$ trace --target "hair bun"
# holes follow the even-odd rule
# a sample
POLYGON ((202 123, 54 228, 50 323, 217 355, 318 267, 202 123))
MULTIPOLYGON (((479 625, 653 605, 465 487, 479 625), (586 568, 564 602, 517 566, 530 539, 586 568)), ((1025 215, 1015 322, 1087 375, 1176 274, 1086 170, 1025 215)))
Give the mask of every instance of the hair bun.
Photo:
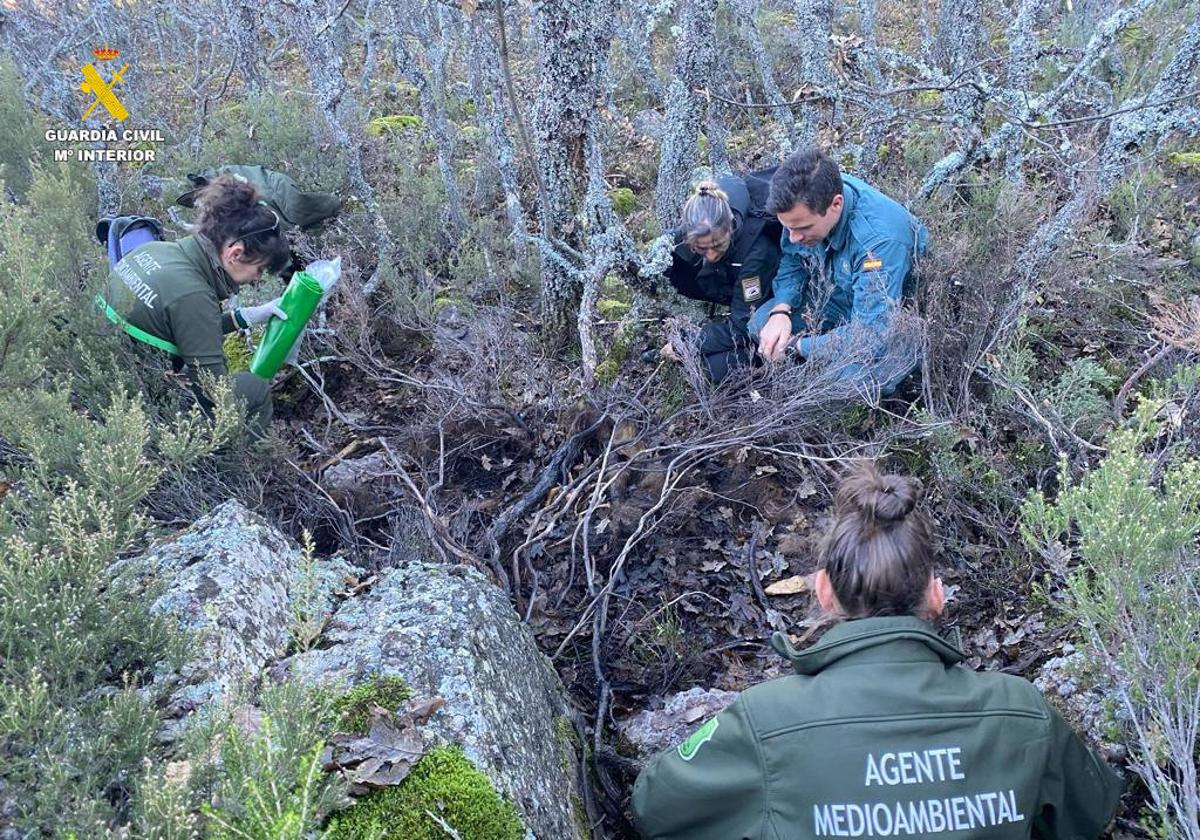
POLYGON ((852 468, 851 473, 840 489, 838 495, 839 506, 849 506, 857 509, 875 521, 892 522, 904 519, 914 510, 921 494, 921 484, 914 479, 894 474, 882 474, 873 464, 865 463, 852 468))

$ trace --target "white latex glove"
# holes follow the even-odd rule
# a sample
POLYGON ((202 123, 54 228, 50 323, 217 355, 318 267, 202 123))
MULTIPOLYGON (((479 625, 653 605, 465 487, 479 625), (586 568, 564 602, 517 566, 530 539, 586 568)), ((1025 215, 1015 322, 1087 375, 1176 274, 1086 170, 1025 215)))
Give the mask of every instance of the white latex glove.
POLYGON ((287 321, 288 315, 278 306, 282 298, 277 298, 269 302, 258 306, 239 308, 238 312, 241 318, 247 325, 252 326, 264 323, 274 316, 287 321))

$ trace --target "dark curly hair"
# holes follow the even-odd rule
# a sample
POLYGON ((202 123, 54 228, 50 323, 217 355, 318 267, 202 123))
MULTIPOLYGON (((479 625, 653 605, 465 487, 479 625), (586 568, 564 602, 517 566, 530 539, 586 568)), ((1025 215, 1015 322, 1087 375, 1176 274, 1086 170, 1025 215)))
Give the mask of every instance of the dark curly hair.
POLYGON ((225 173, 213 179, 196 192, 196 204, 200 211, 197 226, 198 230, 219 248, 241 240, 245 249, 245 258, 251 262, 265 262, 267 271, 278 274, 292 262, 289 244, 281 229, 279 215, 262 201, 259 191, 251 184, 225 173))
POLYGON ((923 606, 926 589, 934 572, 934 541, 931 520, 917 506, 923 491, 918 481, 898 475, 882 474, 872 463, 860 463, 851 469, 839 486, 836 496, 836 519, 821 547, 820 566, 826 570, 834 593, 848 618, 918 614, 923 606))
POLYGON ((794 154, 782 163, 771 178, 770 189, 766 210, 773 214, 785 213, 793 209, 798 203, 802 203, 813 213, 824 215, 835 197, 844 191, 839 166, 821 150, 814 147, 794 154))

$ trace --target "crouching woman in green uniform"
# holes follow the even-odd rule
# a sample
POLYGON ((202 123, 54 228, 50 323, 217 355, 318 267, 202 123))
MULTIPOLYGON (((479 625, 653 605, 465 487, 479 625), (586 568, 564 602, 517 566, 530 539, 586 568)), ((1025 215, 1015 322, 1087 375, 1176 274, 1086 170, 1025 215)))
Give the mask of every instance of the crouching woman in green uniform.
MULTIPOLYGON (((223 348, 224 334, 267 321, 273 315, 286 319, 276 300, 263 305, 222 311, 222 305, 240 286, 258 281, 265 272, 279 273, 291 260, 287 239, 281 234, 279 214, 263 203, 255 186, 225 174, 212 180, 195 195, 200 212, 193 234, 179 240, 150 242, 125 255, 111 271, 102 297, 110 318, 116 318, 133 338, 170 354, 175 370, 186 369, 202 406, 212 406, 200 389, 200 372, 226 377, 228 373, 223 348)), ((233 376, 234 395, 245 402, 248 426, 260 434, 271 421, 272 407, 269 382, 248 371, 233 376)))
POLYGON ((928 517, 917 509, 918 487, 913 481, 863 468, 840 487, 836 521, 824 542, 814 590, 823 609, 844 619, 812 647, 799 652, 779 633, 771 645, 793 663, 796 674, 753 686, 677 748, 654 757, 637 779, 632 800, 637 823, 645 837, 714 840, 840 837, 1096 838, 1113 816, 1122 788, 1119 777, 1092 753, 1031 684, 1019 677, 962 668, 963 653, 936 633, 931 623, 943 610, 942 582, 934 573, 933 541, 928 517))

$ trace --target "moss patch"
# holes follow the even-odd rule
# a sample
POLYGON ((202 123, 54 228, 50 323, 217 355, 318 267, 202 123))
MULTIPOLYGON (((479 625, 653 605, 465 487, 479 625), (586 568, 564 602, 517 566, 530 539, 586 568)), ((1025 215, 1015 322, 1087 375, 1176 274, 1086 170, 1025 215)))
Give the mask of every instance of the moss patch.
POLYGON ((438 295, 433 302, 433 311, 434 315, 439 314, 448 307, 453 306, 464 312, 468 312, 470 308, 469 302, 463 298, 449 295, 438 295))
POLYGON ((631 307, 630 303, 624 301, 611 298, 605 298, 597 301, 597 310, 602 317, 610 320, 617 319, 628 313, 631 307))
POLYGON ((614 210, 618 215, 624 218, 631 214, 635 208, 636 202, 636 198, 633 190, 627 187, 619 187, 610 191, 608 195, 614 210))
POLYGON ((331 709, 331 724, 337 731, 355 734, 366 734, 368 728, 372 704, 394 711, 411 696, 411 692, 404 680, 396 676, 386 675, 373 677, 367 681, 354 687, 333 702, 331 709))
POLYGON ((410 114, 396 114, 373 119, 368 122, 366 130, 369 135, 378 137, 386 133, 395 132, 412 129, 419 129, 424 125, 421 117, 410 114))
POLYGON ((437 815, 463 838, 486 838, 490 840, 522 840, 524 831, 515 807, 499 795, 485 775, 469 761, 458 747, 440 747, 424 756, 400 785, 375 792, 363 798, 331 823, 329 836, 335 840, 353 840, 364 837, 377 837, 381 840, 445 840, 447 833, 427 812, 437 815))
POLYGON ((249 370, 252 354, 240 332, 235 331, 226 336, 223 343, 223 348, 227 369, 230 375, 249 370))
POLYGON ((1200 152, 1194 152, 1190 151, 1171 154, 1168 158, 1169 162, 1181 168, 1200 171, 1200 152))

